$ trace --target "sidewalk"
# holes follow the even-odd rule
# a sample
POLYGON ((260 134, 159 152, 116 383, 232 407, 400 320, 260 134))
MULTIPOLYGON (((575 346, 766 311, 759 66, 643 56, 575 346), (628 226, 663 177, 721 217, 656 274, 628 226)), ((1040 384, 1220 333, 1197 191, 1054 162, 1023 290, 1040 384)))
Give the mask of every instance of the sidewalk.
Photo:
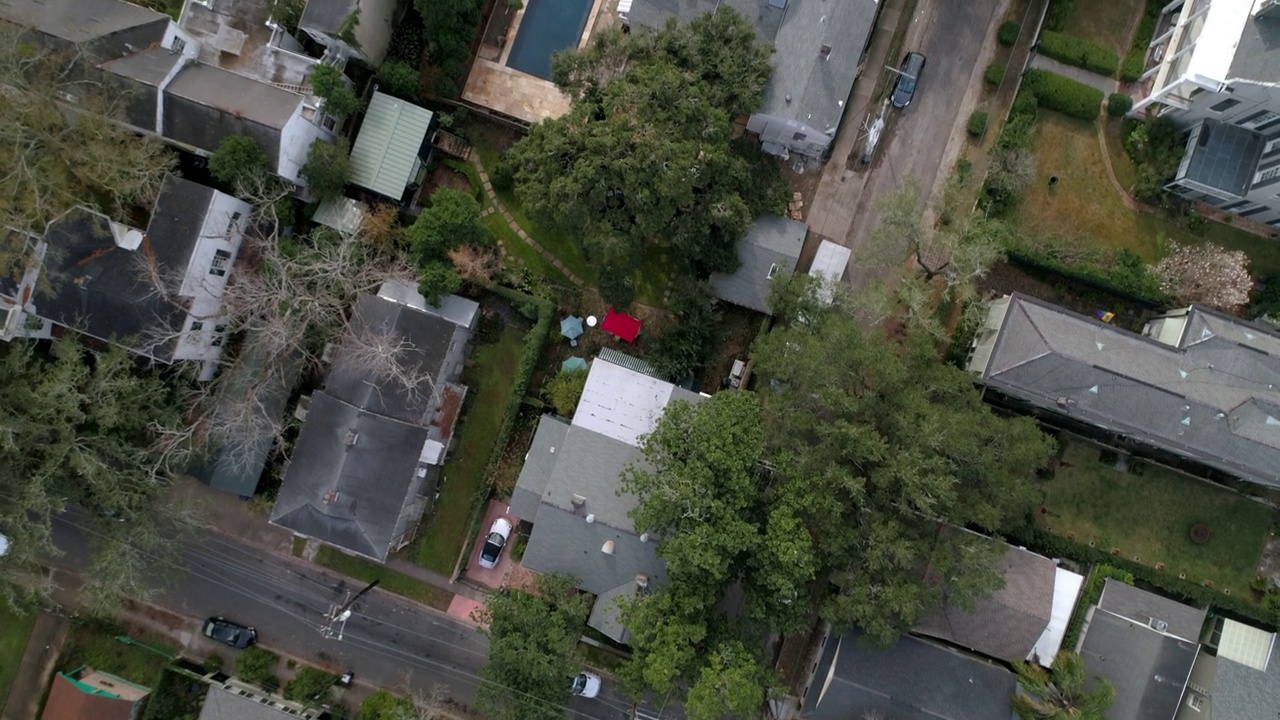
POLYGON ((1031 60, 1030 67, 1056 73, 1097 89, 1108 96, 1114 93, 1118 92, 1119 84, 1115 79, 1073 66, 1067 65, 1049 57, 1036 53, 1031 60))
POLYGON ((70 630, 70 622, 67 618, 42 611, 38 615, 28 638, 20 666, 12 684, 6 704, 0 714, 0 720, 34 720, 48 679, 53 671, 63 644, 70 630))

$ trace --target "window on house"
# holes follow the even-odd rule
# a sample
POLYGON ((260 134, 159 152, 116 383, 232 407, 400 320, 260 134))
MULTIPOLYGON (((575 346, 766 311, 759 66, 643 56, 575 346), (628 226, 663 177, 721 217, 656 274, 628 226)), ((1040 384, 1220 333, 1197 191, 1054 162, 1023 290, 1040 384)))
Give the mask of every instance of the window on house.
POLYGON ((1188 697, 1187 706, 1198 712, 1202 711, 1202 700, 1199 695, 1192 693, 1188 693, 1188 697))
POLYGON ((211 342, 211 347, 222 347, 225 337, 226 326, 223 324, 214 325, 213 336, 211 342))
POLYGON ((229 262, 231 257, 230 253, 224 250, 218 249, 215 254, 208 274, 219 276, 225 276, 229 262))
POLYGON ((179 37, 175 37, 172 42, 170 48, 173 52, 180 53, 185 49, 185 40, 179 37))
POLYGON ((1280 176, 1280 165, 1266 170, 1259 174, 1256 183, 1266 182, 1280 176))
POLYGON ((1253 128, 1270 123, 1280 118, 1280 113, 1272 112, 1267 112, 1252 119, 1248 122, 1243 124, 1243 127, 1253 128))
POLYGON ((325 115, 321 125, 327 130, 333 132, 336 126, 336 122, 335 118, 331 116, 325 115))
POLYGON ((197 334, 202 331, 203 327, 203 321, 192 321, 190 328, 190 332, 193 334, 197 334))
POLYGON ((801 141, 805 140, 806 136, 805 132, 794 132, 793 139, 797 141, 801 141))
POLYGON ((234 234, 237 228, 238 223, 242 216, 240 212, 233 212, 230 218, 227 229, 226 234, 228 238, 234 234))
POLYGON ((1209 107, 1211 111, 1220 113, 1230 109, 1240 104, 1240 101, 1235 99, 1225 99, 1209 107))

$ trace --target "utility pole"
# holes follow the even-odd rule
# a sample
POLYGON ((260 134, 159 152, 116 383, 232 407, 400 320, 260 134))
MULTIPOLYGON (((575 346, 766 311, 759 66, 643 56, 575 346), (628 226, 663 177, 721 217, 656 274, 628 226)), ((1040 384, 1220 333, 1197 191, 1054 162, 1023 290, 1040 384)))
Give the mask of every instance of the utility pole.
POLYGON ((333 639, 342 640, 345 624, 352 614, 352 608, 359 598, 378 585, 379 581, 375 579, 361 590, 353 595, 348 590, 348 598, 341 606, 332 606, 328 615, 326 624, 320 628, 320 632, 328 639, 333 639))

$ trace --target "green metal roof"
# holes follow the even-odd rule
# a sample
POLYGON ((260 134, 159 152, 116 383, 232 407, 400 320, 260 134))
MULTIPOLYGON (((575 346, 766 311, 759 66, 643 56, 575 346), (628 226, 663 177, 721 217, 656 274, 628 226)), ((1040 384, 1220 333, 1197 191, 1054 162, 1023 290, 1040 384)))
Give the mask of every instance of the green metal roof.
POLYGON ((410 181, 416 159, 432 121, 433 112, 381 93, 374 92, 359 134, 350 156, 352 172, 351 183, 399 201, 410 181))

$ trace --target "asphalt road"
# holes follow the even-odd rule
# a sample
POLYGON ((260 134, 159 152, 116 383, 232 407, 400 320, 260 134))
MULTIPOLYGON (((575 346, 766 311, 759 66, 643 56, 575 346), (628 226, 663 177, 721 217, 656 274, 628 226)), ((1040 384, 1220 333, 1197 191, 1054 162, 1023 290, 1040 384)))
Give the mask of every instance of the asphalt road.
MULTIPOLYGON (((362 588, 311 564, 268 554, 211 532, 183 548, 183 568, 170 568, 175 576, 154 603, 191 618, 187 637, 178 640, 196 649, 208 641, 198 635, 201 619, 215 614, 257 628, 262 646, 334 668, 353 671, 359 679, 388 688, 409 688, 428 693, 439 687, 454 700, 471 705, 481 681, 477 673, 487 660, 488 640, 471 625, 376 589, 358 600, 339 640, 325 638, 320 631, 331 608, 362 588)), ((606 677, 599 697, 592 699, 573 698, 566 711, 566 717, 611 720, 631 717, 632 702, 606 677)), ((67 553, 58 563, 71 569, 82 566, 89 553, 85 534, 73 518, 58 518, 53 525, 57 545, 67 553)), ((679 709, 667 708, 664 718, 676 718, 679 709)), ((647 717, 660 717, 653 708, 642 709, 647 717)))
MULTIPOLYGON (((956 132, 963 136, 968 113, 964 112, 965 98, 975 81, 981 83, 981 70, 978 66, 984 43, 993 32, 1007 0, 922 1, 906 37, 903 50, 922 52, 928 60, 911 105, 902 111, 891 107, 886 137, 882 139, 859 199, 853 222, 843 243, 854 251, 850 277, 857 288, 861 283, 858 258, 869 245, 871 234, 878 225, 877 202, 896 189, 905 178, 913 175, 920 183, 922 213, 934 183, 952 169, 943 162, 948 144, 956 132)), ((861 153, 860 145, 852 161, 856 163, 861 153)), ((902 58, 898 57, 889 60, 896 67, 902 58)), ((833 158, 830 162, 844 162, 845 158, 833 158)))

